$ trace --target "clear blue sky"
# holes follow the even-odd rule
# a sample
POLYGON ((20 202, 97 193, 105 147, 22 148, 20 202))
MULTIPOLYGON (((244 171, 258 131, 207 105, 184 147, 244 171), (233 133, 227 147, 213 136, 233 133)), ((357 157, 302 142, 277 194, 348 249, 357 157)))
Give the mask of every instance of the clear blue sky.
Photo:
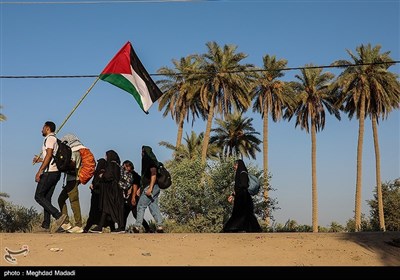
MULTIPOLYGON (((262 57, 267 54, 288 60, 288 67, 299 67, 309 63, 325 66, 338 59, 349 59, 345 49, 353 50, 361 44, 380 44, 383 51, 390 51, 393 60, 400 60, 400 1, 206 1, 178 3, 130 3, 19 5, 0 4, 0 75, 98 75, 126 41, 130 41, 145 67, 151 73, 164 66, 172 67, 171 61, 195 53, 200 54, 206 52, 206 42, 215 41, 220 45, 233 44, 238 46, 238 51, 248 54, 246 61, 262 67, 262 57)), ((7 121, 1 123, 0 175, 1 191, 8 193, 14 203, 42 210, 33 198, 36 185, 34 179, 38 166, 32 166, 32 157, 40 151, 43 140, 41 129, 45 121, 52 120, 59 126, 96 78, 69 79, 0 79, 0 96, 1 112, 7 116, 7 121)), ((175 143, 177 128, 171 117, 163 118, 156 104, 151 107, 149 115, 144 114, 129 94, 103 81, 99 81, 60 132, 59 136, 71 132, 76 134, 86 146, 90 147, 98 159, 109 149, 117 150, 122 160, 129 159, 134 162, 136 169, 140 171, 140 149, 143 144, 152 146, 159 159, 163 161, 171 158, 171 152, 157 144, 161 141, 175 143)), ((356 178, 356 154, 358 123, 356 119, 350 120, 342 113, 342 122, 328 116, 325 129, 317 135, 317 170, 320 226, 328 226, 333 220, 343 224, 353 216, 356 178)), ((284 223, 290 218, 302 224, 311 224, 311 146, 310 135, 295 126, 294 122, 282 121, 276 124, 271 121, 269 135, 269 165, 272 176, 272 187, 277 189, 269 194, 278 200, 280 209, 274 213, 277 222, 284 223)), ((399 124, 400 115, 398 109, 378 125, 381 154, 382 181, 388 181, 400 177, 399 124)), ((363 167, 362 212, 368 215, 370 210, 365 201, 372 198, 375 181, 375 161, 371 125, 368 118, 365 129, 363 167)), ((84 216, 88 214, 90 194, 87 186, 80 186, 80 198, 84 216)), ((197 119, 195 126, 185 125, 185 133, 189 134, 192 129, 198 133, 205 130, 205 123, 197 119)), ((254 119, 253 126, 262 134, 262 123, 260 115, 249 112, 245 115, 254 119)), ((52 198, 55 205, 61 188, 60 182, 52 198)), ((292 80, 297 71, 289 71, 283 79, 292 80)), ((257 154, 257 164, 262 168, 262 154, 257 154)), ((400 66, 396 65, 389 70, 398 74, 400 66)), ((338 70, 326 69, 336 74, 338 70)))

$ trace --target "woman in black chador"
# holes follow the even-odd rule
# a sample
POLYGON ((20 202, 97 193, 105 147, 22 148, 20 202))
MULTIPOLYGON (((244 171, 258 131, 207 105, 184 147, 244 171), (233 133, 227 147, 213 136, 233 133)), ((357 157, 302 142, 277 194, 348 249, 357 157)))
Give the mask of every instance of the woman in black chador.
POLYGON ((101 179, 100 174, 104 174, 107 162, 104 158, 100 158, 97 163, 92 182, 90 186, 91 194, 91 201, 89 213, 89 216, 87 220, 86 225, 83 232, 88 232, 93 225, 98 225, 101 217, 102 212, 100 206, 101 179))
POLYGON ((235 180, 234 193, 227 200, 231 202, 233 199, 233 210, 231 216, 223 228, 223 232, 262 232, 261 228, 254 214, 254 208, 252 199, 248 191, 249 184, 248 171, 243 161, 244 160, 236 160, 234 166, 236 172, 235 175, 235 180))
POLYGON ((124 229, 123 214, 123 209, 124 201, 122 191, 119 187, 118 183, 120 179, 120 159, 117 153, 113 150, 106 151, 106 159, 107 163, 103 174, 99 176, 102 177, 100 181, 102 185, 100 195, 100 208, 102 212, 99 224, 94 228, 89 230, 89 232, 100 233, 102 232, 102 228, 107 225, 107 219, 111 219, 113 225, 117 223, 118 228, 114 230, 112 228, 112 232, 118 233, 122 233, 126 230, 124 229))

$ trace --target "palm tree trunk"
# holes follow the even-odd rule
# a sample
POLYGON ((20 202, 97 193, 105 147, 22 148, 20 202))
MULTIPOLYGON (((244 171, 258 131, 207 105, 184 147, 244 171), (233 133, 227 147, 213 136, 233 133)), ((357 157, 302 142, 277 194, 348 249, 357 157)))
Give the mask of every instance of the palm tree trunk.
POLYGON ((270 217, 268 199, 268 123, 269 117, 267 105, 267 102, 264 102, 263 107, 263 114, 264 118, 263 119, 263 161, 264 169, 263 167, 264 181, 264 195, 263 193, 264 199, 267 203, 267 205, 265 211, 265 223, 267 227, 269 226, 270 222, 270 217))
POLYGON ((357 232, 361 230, 361 201, 362 197, 361 193, 362 187, 362 161, 363 139, 364 134, 365 112, 365 96, 362 92, 361 100, 359 120, 358 142, 357 149, 357 165, 356 186, 355 209, 355 231, 357 232))
POLYGON ((202 155, 201 161, 203 165, 206 162, 208 146, 210 137, 212 123, 213 119, 215 102, 214 100, 214 96, 213 94, 208 112, 208 115, 206 129, 203 141, 202 154, 202 155))
POLYGON ((311 139, 312 145, 311 149, 312 149, 311 155, 312 169, 312 223, 313 231, 314 233, 318 232, 318 202, 317 187, 317 183, 316 162, 316 129, 315 125, 313 121, 311 121, 311 139))
POLYGON ((373 134, 374 144, 375 153, 376 167, 376 182, 377 188, 378 208, 379 218, 380 230, 382 231, 386 231, 385 225, 384 212, 383 205, 382 188, 381 181, 380 160, 380 154, 378 138, 378 133, 377 120, 375 115, 373 115, 371 119, 372 123, 373 134))
POLYGON ((181 114, 178 126, 178 130, 176 144, 176 148, 178 148, 181 144, 182 136, 183 132, 184 120, 184 116, 181 115, 183 114, 181 114))

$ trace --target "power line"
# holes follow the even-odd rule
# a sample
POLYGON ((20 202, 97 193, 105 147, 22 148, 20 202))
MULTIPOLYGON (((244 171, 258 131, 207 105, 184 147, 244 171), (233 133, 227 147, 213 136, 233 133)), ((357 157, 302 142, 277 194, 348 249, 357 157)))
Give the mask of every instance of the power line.
MULTIPOLYGON (((0 5, 44 5, 48 4, 53 5, 59 4, 63 5, 86 4, 113 4, 136 3, 148 3, 187 2, 207 2, 214 3, 218 2, 229 3, 276 3, 295 3, 297 0, 237 0, 233 1, 227 0, 114 0, 116 1, 111 0, 109 1, 30 1, 1 1, 0 5)), ((371 0, 368 2, 391 3, 397 3, 398 0, 371 0)), ((343 2, 363 3, 367 0, 350 0, 344 1, 343 2)), ((322 0, 302 0, 301 2, 311 3, 320 2, 322 0)), ((324 3, 337 3, 337 0, 325 0, 324 3)))
POLYGON ((58 4, 68 5, 81 4, 114 4, 135 3, 153 3, 174 2, 210 2, 207 0, 118 0, 114 1, 37 1, 31 2, 25 1, 3 2, 5 1, 0 2, 0 6, 1 4, 8 5, 42 5, 49 4, 53 5, 58 4))
MULTIPOLYGON (((282 68, 274 69, 268 70, 270 69, 255 69, 243 70, 225 71, 221 71, 217 73, 236 73, 257 72, 282 71, 304 70, 309 69, 313 69, 334 68, 345 68, 350 67, 365 66, 370 65, 391 64, 395 64, 400 63, 400 61, 393 61, 389 62, 378 62, 368 63, 352 64, 330 65, 314 66, 294 67, 282 68)), ((206 74, 209 72, 184 72, 186 73, 181 73, 171 74, 174 75, 195 74, 206 74)), ((160 74, 156 73, 158 74, 151 74, 149 75, 158 76, 168 76, 164 74, 160 74)))
MULTIPOLYGON (((372 65, 391 64, 396 64, 400 63, 400 61, 393 61, 389 62, 378 62, 370 63, 354 64, 332 65, 313 66, 297 67, 292 67, 276 69, 269 70, 267 69, 255 69, 232 71, 222 71, 218 73, 236 73, 257 72, 280 71, 286 71, 301 70, 312 69, 335 68, 342 68, 362 66, 372 65)), ((22 76, 4 75, 0 75, 0 79, 35 79, 58 78, 96 78, 100 75, 26 75, 22 76)), ((175 73, 167 75, 157 73, 148 75, 152 76, 178 76, 188 74, 206 74, 209 72, 185 72, 183 73, 175 73)))
POLYGON ((39 75, 41 76, 35 75, 25 75, 23 76, 0 76, 0 79, 25 79, 32 78, 36 79, 55 78, 91 78, 100 76, 98 75, 39 75))

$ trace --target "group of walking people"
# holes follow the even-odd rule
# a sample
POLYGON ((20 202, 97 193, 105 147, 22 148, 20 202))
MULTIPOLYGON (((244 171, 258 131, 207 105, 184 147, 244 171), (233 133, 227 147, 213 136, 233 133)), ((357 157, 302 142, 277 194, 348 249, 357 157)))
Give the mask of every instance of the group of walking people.
MULTIPOLYGON (((125 232, 128 217, 131 212, 136 220, 133 231, 139 233, 142 226, 144 232, 151 232, 150 226, 144 219, 145 211, 148 207, 156 223, 156 232, 163 233, 163 222, 159 207, 158 200, 160 192, 156 179, 158 161, 150 146, 142 146, 142 165, 141 176, 135 171, 133 163, 127 160, 122 163, 117 152, 110 150, 106 152, 105 157, 98 160, 91 185, 91 202, 88 220, 84 228, 83 227, 78 188, 80 183, 78 172, 65 173, 65 181, 58 199, 59 209, 52 205, 51 199, 57 184, 61 178, 61 174, 52 158, 58 148, 57 138, 55 134, 56 127, 54 122, 46 121, 42 129, 42 135, 44 139, 42 150, 42 157, 36 155, 32 162, 41 164, 35 176, 36 185, 35 200, 44 208, 44 218, 39 231, 50 232, 57 232, 81 233, 85 232, 102 233, 104 227, 110 227, 112 233, 121 233, 125 232), (69 198, 76 225, 72 226, 69 220, 66 202, 69 198), (54 226, 50 228, 51 215, 55 219, 54 226)), ((76 136, 72 134, 67 134, 60 139, 71 147, 72 154, 71 158, 76 170, 80 169, 81 159, 79 150, 85 148, 76 136)))
MULTIPOLYGON (((42 162, 35 177, 37 184, 35 199, 44 209, 44 217, 41 227, 41 231, 65 231, 72 233, 102 233, 105 227, 109 227, 112 233, 126 233, 127 219, 131 212, 135 220, 132 230, 134 233, 145 232, 153 232, 144 217, 145 211, 148 208, 155 221, 155 231, 159 233, 164 232, 163 221, 159 206, 160 189, 157 183, 157 171, 158 161, 150 146, 142 146, 141 175, 135 171, 133 163, 129 160, 122 162, 117 152, 113 150, 108 150, 103 158, 98 159, 90 187, 91 197, 89 216, 85 226, 83 228, 79 197, 78 187, 80 183, 77 172, 65 175, 65 183, 58 198, 59 210, 51 204, 51 199, 57 184, 61 177, 61 173, 52 158, 58 147, 57 140, 55 133, 56 127, 52 121, 46 121, 42 129, 42 134, 44 138, 42 149, 42 157, 34 156, 33 163, 42 162), (74 217, 75 225, 70 224, 66 202, 69 198, 74 217), (53 228, 50 230, 50 221, 52 215, 55 220, 53 228)), ((222 232, 261 232, 261 228, 254 214, 254 209, 252 198, 248 191, 249 183, 248 172, 243 160, 236 160, 234 165, 235 175, 235 181, 234 192, 228 197, 228 201, 234 205, 231 216, 224 226, 222 232)), ((81 160, 78 150, 85 147, 74 134, 67 134, 60 140, 66 142, 71 147, 73 160, 76 170, 80 168, 81 160)))
POLYGON ((107 151, 105 158, 99 159, 90 188, 92 192, 91 205, 89 213, 89 217, 85 227, 84 232, 99 233, 103 233, 103 228, 109 226, 114 233, 123 233, 126 231, 127 219, 131 212, 136 220, 133 231, 139 233, 142 225, 145 232, 153 232, 144 217, 146 208, 149 207, 151 213, 156 222, 156 232, 163 233, 162 218, 158 203, 158 199, 160 192, 156 180, 152 180, 151 169, 153 169, 155 177, 157 162, 151 148, 147 146, 142 146, 142 177, 134 169, 134 165, 130 160, 126 160, 121 164, 119 156, 114 150, 107 151), (154 157, 155 161, 152 167, 146 165, 149 154, 154 157), (146 191, 151 188, 150 192, 146 191))

